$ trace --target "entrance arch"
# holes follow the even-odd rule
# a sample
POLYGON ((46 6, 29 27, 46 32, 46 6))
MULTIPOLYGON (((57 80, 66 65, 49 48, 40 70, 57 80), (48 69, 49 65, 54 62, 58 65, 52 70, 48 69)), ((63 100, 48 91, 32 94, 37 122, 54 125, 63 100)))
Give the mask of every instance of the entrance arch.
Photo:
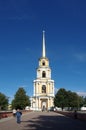
POLYGON ((47 109, 47 100, 42 100, 41 105, 42 111, 46 111, 47 109))

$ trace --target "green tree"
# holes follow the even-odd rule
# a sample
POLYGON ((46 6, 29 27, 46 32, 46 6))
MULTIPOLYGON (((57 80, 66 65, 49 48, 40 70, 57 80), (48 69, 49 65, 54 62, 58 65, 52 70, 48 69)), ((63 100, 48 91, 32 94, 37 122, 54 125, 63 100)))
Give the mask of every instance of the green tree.
POLYGON ((77 109, 81 107, 83 103, 83 98, 76 93, 74 92, 68 91, 68 107, 71 107, 71 109, 77 108, 77 109))
POLYGON ((63 88, 59 89, 59 90, 56 94, 54 100, 54 105, 58 107, 61 107, 63 111, 64 106, 65 107, 69 107, 68 108, 69 111, 71 107, 71 109, 77 108, 77 109, 81 107, 83 103, 83 98, 78 95, 77 93, 69 91, 67 91, 63 88))
POLYGON ((0 91, 0 110, 6 110, 8 106, 8 97, 2 93, 0 91))
POLYGON ((70 107, 74 108, 78 108, 79 106, 79 95, 78 97, 77 93, 73 92, 71 92, 72 96, 70 107))
POLYGON ((58 107, 61 107, 63 111, 63 108, 67 106, 68 100, 67 96, 67 92, 64 88, 60 88, 62 89, 59 89, 55 96, 54 101, 54 105, 58 107))
POLYGON ((86 96, 84 97, 83 98, 83 105, 81 105, 86 107, 86 96))
POLYGON ((13 100, 12 101, 12 108, 16 108, 17 109, 18 108, 23 109, 27 106, 30 106, 30 101, 29 96, 26 95, 26 91, 22 88, 19 88, 15 95, 13 100))
POLYGON ((83 96, 79 96, 79 108, 81 108, 84 104, 84 100, 83 96))

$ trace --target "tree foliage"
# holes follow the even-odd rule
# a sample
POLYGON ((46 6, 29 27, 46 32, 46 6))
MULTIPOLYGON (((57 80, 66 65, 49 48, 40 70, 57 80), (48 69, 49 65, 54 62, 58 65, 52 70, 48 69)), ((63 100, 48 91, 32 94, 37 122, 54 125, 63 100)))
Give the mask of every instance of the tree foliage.
POLYGON ((26 95, 26 91, 22 88, 19 88, 15 95, 13 100, 12 101, 12 108, 16 108, 17 109, 18 108, 23 109, 27 106, 30 106, 30 101, 29 96, 26 95))
POLYGON ((67 109, 72 108, 70 109, 78 108, 76 109, 80 108, 83 104, 83 98, 78 95, 77 94, 77 93, 69 91, 67 91, 63 88, 62 88, 60 89, 59 89, 55 96, 54 101, 54 105, 58 107, 61 107, 63 111, 64 106, 65 107, 69 108, 67 109))
POLYGON ((55 106, 61 107, 63 111, 64 106, 65 108, 67 104, 67 96, 66 98, 67 95, 66 90, 63 88, 61 88, 61 90, 60 88, 55 96, 54 101, 55 106))
POLYGON ((6 110, 8 106, 8 97, 2 93, 0 91, 0 109, 2 110, 6 110))
POLYGON ((83 98, 83 106, 85 106, 86 108, 86 96, 84 97, 83 98))

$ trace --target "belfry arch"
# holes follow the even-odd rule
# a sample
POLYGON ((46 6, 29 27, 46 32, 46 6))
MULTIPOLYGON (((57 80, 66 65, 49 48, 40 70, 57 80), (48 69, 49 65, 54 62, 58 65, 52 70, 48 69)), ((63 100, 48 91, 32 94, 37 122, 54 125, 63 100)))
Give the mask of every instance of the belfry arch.
POLYGON ((46 72, 44 70, 42 73, 42 78, 46 78, 46 72))

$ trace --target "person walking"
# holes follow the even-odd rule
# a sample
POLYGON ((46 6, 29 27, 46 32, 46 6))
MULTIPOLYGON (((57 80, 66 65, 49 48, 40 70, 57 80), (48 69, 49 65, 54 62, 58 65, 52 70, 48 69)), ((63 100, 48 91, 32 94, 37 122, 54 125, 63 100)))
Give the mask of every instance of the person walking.
POLYGON ((22 113, 18 108, 16 113, 17 123, 21 123, 21 117, 22 113))
POLYGON ((74 118, 77 119, 77 111, 75 109, 74 114, 74 118))

